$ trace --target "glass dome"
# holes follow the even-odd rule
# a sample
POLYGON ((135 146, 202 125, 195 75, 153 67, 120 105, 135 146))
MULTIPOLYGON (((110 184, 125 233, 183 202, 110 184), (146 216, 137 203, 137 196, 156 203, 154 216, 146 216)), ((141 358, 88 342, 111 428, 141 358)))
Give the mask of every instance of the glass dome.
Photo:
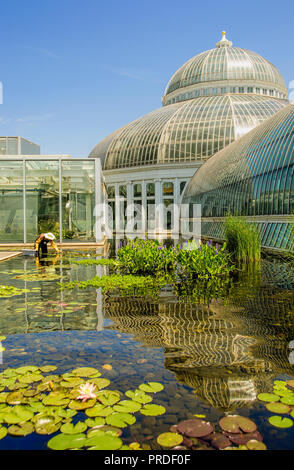
POLYGON ((285 106, 285 102, 278 99, 253 96, 221 96, 201 98, 160 108, 128 124, 99 143, 91 152, 90 157, 101 157, 105 170, 130 167, 137 167, 149 165, 202 162, 273 115, 285 106))
MULTIPOLYGON (((278 69, 271 63, 256 53, 248 50, 237 47, 233 47, 232 42, 228 41, 225 36, 224 31, 222 40, 218 42, 215 49, 208 50, 192 58, 176 71, 168 83, 163 98, 163 106, 176 101, 182 101, 186 99, 185 92, 189 95, 194 94, 197 90, 202 92, 210 86, 219 86, 223 82, 229 82, 232 87, 235 84, 242 87, 247 86, 251 87, 250 92, 254 94, 259 94, 268 89, 275 96, 284 99, 288 96, 287 88, 284 80, 278 69)), ((226 94, 229 90, 221 86, 214 94, 226 94)))
POLYGON ((240 139, 210 158, 195 174, 189 183, 183 197, 182 204, 200 204, 202 219, 202 235, 214 238, 223 238, 223 229, 224 219, 227 214, 247 216, 259 224, 260 228, 263 246, 279 248, 288 248, 290 241, 290 233, 293 222, 294 202, 294 104, 288 106, 240 139))
POLYGON ((270 117, 287 105, 287 90, 282 76, 275 66, 254 52, 233 47, 223 32, 223 38, 217 43, 216 48, 198 55, 185 64, 174 74, 167 87, 163 101, 163 107, 153 111, 117 130, 104 139, 92 150, 89 157, 100 158, 104 170, 110 170, 161 164, 202 163, 214 154, 270 117))

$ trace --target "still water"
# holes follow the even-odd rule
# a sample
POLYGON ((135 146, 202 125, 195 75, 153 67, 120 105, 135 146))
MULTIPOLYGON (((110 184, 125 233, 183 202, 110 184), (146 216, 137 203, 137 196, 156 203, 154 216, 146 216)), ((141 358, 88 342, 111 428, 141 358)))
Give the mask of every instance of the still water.
MULTIPOLYGON (((147 381, 161 382, 166 388, 157 394, 154 403, 165 406, 166 414, 156 417, 138 416, 136 423, 125 430, 122 438, 125 443, 136 441, 151 443, 152 448, 157 448, 152 439, 182 420, 191 418, 196 414, 205 415, 206 419, 216 424, 224 414, 239 414, 255 420, 269 450, 294 449, 294 427, 280 431, 269 424, 268 418, 272 415, 256 397, 261 392, 272 392, 274 380, 294 378, 290 344, 294 339, 294 307, 293 274, 288 265, 272 260, 263 260, 260 271, 241 274, 233 280, 225 295, 215 296, 203 295, 203 299, 180 298, 168 287, 162 290, 158 298, 144 297, 122 297, 117 294, 103 295, 100 289, 74 290, 60 290, 57 284, 74 280, 85 280, 97 275, 107 274, 109 268, 105 266, 82 266, 74 264, 69 260, 78 257, 77 253, 69 253, 61 259, 50 259, 43 266, 36 266, 34 258, 18 257, 0 264, 0 283, 30 290, 18 296, 0 299, 0 335, 6 336, 0 371, 25 365, 42 365, 53 364, 59 367, 56 373, 61 374, 80 366, 98 367, 104 377, 111 380, 111 389, 125 392, 147 381), (102 369, 105 364, 113 366, 111 370, 102 369)), ((0 441, 0 449, 46 449, 46 442, 52 437, 32 434, 24 438, 8 436, 0 441)))

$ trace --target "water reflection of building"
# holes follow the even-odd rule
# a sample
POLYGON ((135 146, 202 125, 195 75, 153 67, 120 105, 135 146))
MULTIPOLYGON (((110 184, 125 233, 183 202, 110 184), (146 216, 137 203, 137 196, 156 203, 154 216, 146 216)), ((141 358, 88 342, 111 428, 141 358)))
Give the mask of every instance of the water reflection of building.
POLYGON ((104 306, 104 313, 107 318, 112 320, 114 324, 110 328, 134 335, 134 339, 148 346, 164 348, 165 362, 166 368, 174 372, 179 381, 195 389, 197 396, 211 405, 222 410, 230 410, 247 405, 254 401, 261 391, 270 390, 273 377, 283 373, 293 374, 293 369, 288 361, 289 351, 287 347, 294 323, 288 320, 293 302, 293 296, 282 300, 279 296, 269 292, 263 294, 261 289, 257 289, 249 295, 241 290, 238 296, 238 288, 233 298, 227 301, 214 301, 208 306, 199 304, 177 303, 172 296, 163 302, 146 301, 134 299, 108 298, 104 306))

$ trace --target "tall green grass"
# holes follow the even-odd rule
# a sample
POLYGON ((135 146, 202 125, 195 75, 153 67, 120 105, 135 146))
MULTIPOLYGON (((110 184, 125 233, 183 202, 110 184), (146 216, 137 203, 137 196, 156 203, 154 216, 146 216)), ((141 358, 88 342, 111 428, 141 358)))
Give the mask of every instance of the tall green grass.
POLYGON ((227 249, 233 256, 238 263, 247 263, 260 261, 261 257, 261 242, 259 232, 255 224, 249 222, 243 217, 238 217, 230 215, 226 217, 225 226, 225 235, 227 243, 227 249))

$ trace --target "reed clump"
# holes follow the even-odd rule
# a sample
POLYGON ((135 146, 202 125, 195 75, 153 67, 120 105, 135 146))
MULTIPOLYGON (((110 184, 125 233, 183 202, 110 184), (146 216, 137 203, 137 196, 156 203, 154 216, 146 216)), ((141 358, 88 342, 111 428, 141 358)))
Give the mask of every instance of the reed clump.
POLYGON ((246 221, 245 217, 228 215, 226 219, 225 224, 225 235, 227 243, 227 248, 234 258, 236 262, 243 263, 258 262, 261 258, 261 241, 259 232, 257 227, 254 223, 246 221))

